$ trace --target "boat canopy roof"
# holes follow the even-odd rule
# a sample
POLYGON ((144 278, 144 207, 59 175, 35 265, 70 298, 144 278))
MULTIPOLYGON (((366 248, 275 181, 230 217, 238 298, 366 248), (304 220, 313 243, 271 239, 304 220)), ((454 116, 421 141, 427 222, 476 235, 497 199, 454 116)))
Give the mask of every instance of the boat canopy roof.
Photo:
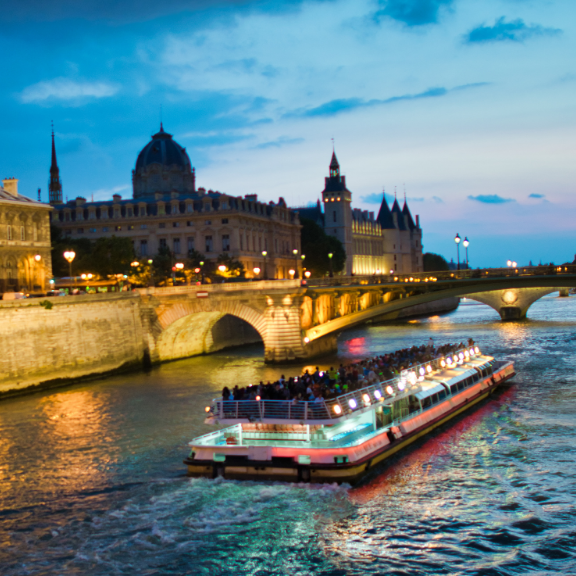
POLYGON ((419 400, 422 400, 439 392, 446 391, 445 387, 440 384, 433 382, 422 382, 421 384, 422 390, 413 395, 419 400))
POLYGON ((464 379, 476 374, 476 370, 464 369, 459 368, 459 369, 446 370, 440 375, 435 375, 430 378, 433 379, 449 386, 464 379))

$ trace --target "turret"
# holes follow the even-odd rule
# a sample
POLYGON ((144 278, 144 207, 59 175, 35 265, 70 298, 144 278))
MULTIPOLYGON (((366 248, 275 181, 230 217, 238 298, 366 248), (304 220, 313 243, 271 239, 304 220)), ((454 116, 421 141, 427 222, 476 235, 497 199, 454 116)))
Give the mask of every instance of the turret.
POLYGON ((59 168, 57 164, 54 133, 53 124, 52 126, 52 153, 49 184, 49 203, 52 205, 62 204, 62 184, 59 175, 59 168))

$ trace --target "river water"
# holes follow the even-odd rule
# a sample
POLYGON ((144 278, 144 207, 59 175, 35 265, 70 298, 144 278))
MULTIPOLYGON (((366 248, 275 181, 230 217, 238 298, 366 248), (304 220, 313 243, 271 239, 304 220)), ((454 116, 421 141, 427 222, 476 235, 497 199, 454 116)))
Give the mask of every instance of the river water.
POLYGON ((165 364, 149 372, 115 377, 0 402, 0 573, 7 575, 286 575, 463 575, 576 574, 576 298, 546 297, 531 307, 528 321, 503 324, 492 308, 466 301, 455 313, 390 325, 366 326, 340 335, 338 354, 314 363, 322 367, 435 339, 439 343, 473 337, 486 353, 515 360, 518 376, 499 395, 389 462, 356 487, 195 479, 187 479, 182 461, 188 452, 187 441, 211 430, 203 425, 203 407, 224 387, 295 374, 305 366, 272 367, 262 364, 263 348, 256 346, 165 364))

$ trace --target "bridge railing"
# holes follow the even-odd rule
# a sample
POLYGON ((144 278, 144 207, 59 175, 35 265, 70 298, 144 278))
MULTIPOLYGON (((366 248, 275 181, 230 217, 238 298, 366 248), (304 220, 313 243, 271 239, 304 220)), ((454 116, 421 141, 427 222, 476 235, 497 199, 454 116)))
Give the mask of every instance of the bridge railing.
POLYGON ((368 409, 374 404, 382 403, 386 405, 392 403, 397 395, 417 391, 425 377, 435 371, 460 365, 481 353, 478 347, 472 347, 461 349, 441 357, 409 367, 401 372, 399 376, 352 391, 327 400, 313 401, 278 400, 215 400, 207 409, 209 418, 220 420, 231 420, 246 419, 250 421, 273 420, 296 420, 302 422, 332 420, 344 417, 363 409, 368 409))
POLYGON ((456 270, 431 272, 425 272, 402 274, 380 274, 345 276, 335 276, 331 278, 314 278, 306 281, 309 288, 320 287, 345 286, 352 285, 365 285, 403 283, 432 283, 440 281, 445 281, 469 279, 497 278, 527 276, 542 276, 576 274, 576 264, 568 264, 570 265, 554 266, 511 267, 501 268, 456 270))

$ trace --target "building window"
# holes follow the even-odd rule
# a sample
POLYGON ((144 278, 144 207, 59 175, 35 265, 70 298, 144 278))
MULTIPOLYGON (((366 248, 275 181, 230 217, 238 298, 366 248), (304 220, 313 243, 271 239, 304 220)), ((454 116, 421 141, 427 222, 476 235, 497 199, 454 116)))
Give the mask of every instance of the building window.
POLYGON ((103 227, 102 230, 102 232, 108 232, 109 228, 108 230, 108 227, 103 227))
POLYGON ((335 210, 333 213, 333 221, 336 222, 337 222, 337 215, 335 210))
POLYGON ((165 228, 165 223, 161 222, 163 223, 159 223, 159 228, 165 228))
POLYGON ((205 236, 205 251, 208 252, 212 252, 213 250, 213 240, 211 235, 209 236, 205 236))
POLYGON ((243 242, 244 236, 242 232, 240 235, 240 250, 243 250, 243 242))
POLYGON ((129 230, 134 230, 134 225, 128 225, 127 228, 129 230))
POLYGON ((144 256, 148 255, 148 249, 147 240, 141 240, 140 243, 140 255, 143 256, 144 256))
POLYGON ((187 221, 187 226, 189 227, 193 226, 193 222, 191 221, 187 221))
POLYGON ((230 238, 228 234, 224 235, 222 235, 222 251, 225 252, 229 251, 230 249, 230 238))
POLYGON ((187 249, 188 253, 194 251, 194 238, 192 237, 188 237, 187 240, 187 249))
POLYGON ((22 226, 20 228, 20 240, 23 241, 25 240, 25 228, 26 227, 22 226))
POLYGON ((179 227, 179 222, 173 222, 173 228, 175 228, 179 227))
POLYGON ((97 231, 97 229, 95 228, 90 228, 89 231, 91 233, 96 233, 97 231))
POLYGON ((120 218, 120 209, 116 208, 114 211, 114 218, 120 218))
POLYGON ((141 224, 140 227, 140 229, 147 229, 147 224, 141 224))
POLYGON ((205 220, 205 225, 211 225, 211 220, 205 220))
POLYGON ((178 238, 174 238, 173 241, 173 252, 176 254, 180 254, 180 239, 178 238))
POLYGON ((8 225, 7 226, 7 240, 12 240, 12 226, 8 225))
POLYGON ((128 217, 132 217, 133 215, 133 209, 131 208, 127 208, 127 215, 128 217))
POLYGON ((115 229, 115 231, 121 231, 122 229, 122 227, 120 226, 116 226, 115 229))
POLYGON ((205 203, 203 209, 207 212, 211 210, 211 204, 209 203, 205 203))
POLYGON ((223 218, 222 220, 222 224, 228 224, 228 218, 223 218))
POLYGON ((33 239, 34 241, 38 241, 38 228, 36 224, 34 224, 33 227, 33 239))
POLYGON ((161 238, 160 240, 159 238, 159 248, 162 249, 166 249, 167 247, 167 241, 165 238, 161 238))
POLYGON ((186 205, 186 210, 188 213, 192 213, 193 211, 193 205, 194 204, 190 203, 186 205))
POLYGON ((77 230, 77 234, 82 234, 84 233, 84 229, 82 228, 78 228, 77 230))

